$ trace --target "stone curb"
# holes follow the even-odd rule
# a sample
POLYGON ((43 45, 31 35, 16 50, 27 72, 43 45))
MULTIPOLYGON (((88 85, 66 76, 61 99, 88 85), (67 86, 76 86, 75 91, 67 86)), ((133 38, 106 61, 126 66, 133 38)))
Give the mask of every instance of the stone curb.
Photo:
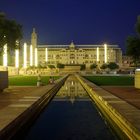
POLYGON ((29 126, 37 117, 40 113, 48 104, 58 91, 64 83, 68 76, 64 76, 66 77, 61 78, 54 84, 53 84, 51 88, 46 92, 44 90, 41 92, 43 92, 41 97, 30 106, 18 116, 5 127, 0 131, 0 140, 8 140, 10 139, 17 133, 22 129, 28 125, 29 126))
POLYGON ((95 92, 91 87, 92 83, 89 81, 85 79, 84 78, 77 75, 77 78, 83 86, 87 91, 92 100, 94 101, 102 113, 108 116, 115 124, 124 134, 125 135, 126 135, 125 137, 131 140, 139 140, 140 138, 140 133, 138 129, 132 124, 124 117, 115 109, 105 100, 100 96, 99 97, 98 92, 95 92))

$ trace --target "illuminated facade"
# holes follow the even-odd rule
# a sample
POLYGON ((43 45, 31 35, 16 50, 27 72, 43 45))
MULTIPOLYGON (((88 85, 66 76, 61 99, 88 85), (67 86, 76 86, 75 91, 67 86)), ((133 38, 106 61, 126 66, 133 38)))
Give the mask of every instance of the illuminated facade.
POLYGON ((45 64, 51 65, 55 65, 56 67, 57 63, 59 63, 67 65, 76 65, 85 64, 87 68, 90 67, 91 64, 95 63, 99 65, 101 65, 104 63, 114 62, 120 65, 121 65, 122 61, 122 53, 121 48, 118 47, 118 45, 106 45, 108 44, 100 45, 88 45, 90 44, 84 45, 78 45, 73 43, 72 41, 70 45, 38 45, 37 42, 37 35, 35 31, 35 29, 33 29, 33 32, 31 36, 31 43, 32 49, 30 49, 31 51, 32 52, 28 51, 28 56, 30 53, 29 61, 31 60, 32 62, 28 62, 30 66, 31 65, 35 66, 42 65, 47 65, 45 64))

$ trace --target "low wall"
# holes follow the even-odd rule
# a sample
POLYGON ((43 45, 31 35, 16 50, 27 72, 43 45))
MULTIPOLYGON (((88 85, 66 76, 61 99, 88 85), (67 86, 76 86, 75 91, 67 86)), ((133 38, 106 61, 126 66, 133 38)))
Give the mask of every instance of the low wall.
POLYGON ((0 91, 1 91, 6 88, 8 88, 8 71, 0 71, 0 91))
POLYGON ((13 136, 21 131, 22 131, 29 127, 38 116, 41 112, 48 104, 58 91, 64 83, 68 76, 66 76, 59 79, 58 79, 54 85, 52 85, 53 87, 46 93, 42 93, 42 96, 30 106, 23 112, 18 116, 10 123, 4 128, 0 131, 0 140, 7 140, 13 138, 13 136))
POLYGON ((90 86, 90 83, 92 86, 92 83, 88 81, 89 83, 88 85, 86 81, 83 77, 77 76, 77 78, 86 90, 91 98, 95 103, 107 120, 111 125, 117 127, 113 129, 117 130, 116 131, 116 132, 121 139, 125 139, 136 140, 140 139, 140 132, 133 126, 134 125, 130 123, 116 110, 106 101, 93 90, 90 86))
POLYGON ((136 69, 135 74, 135 83, 134 81, 135 84, 134 85, 136 86, 134 87, 140 89, 140 69, 136 69))
POLYGON ((10 66, 6 67, 0 66, 0 71, 8 71, 8 75, 10 76, 14 75, 18 75, 18 71, 19 72, 18 68, 13 67, 15 66, 10 66))

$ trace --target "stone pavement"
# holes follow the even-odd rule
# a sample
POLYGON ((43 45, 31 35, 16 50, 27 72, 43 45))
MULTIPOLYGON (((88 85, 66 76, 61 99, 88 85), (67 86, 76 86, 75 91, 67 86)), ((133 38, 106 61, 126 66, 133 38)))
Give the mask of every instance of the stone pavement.
POLYGON ((84 87, 85 88, 86 88, 90 96, 96 103, 100 109, 108 114, 108 115, 118 126, 129 138, 129 139, 136 140, 140 140, 140 111, 139 107, 140 95, 139 90, 135 89, 134 88, 134 87, 111 87, 100 87, 91 82, 87 80, 82 77, 79 78, 81 79, 79 79, 84 87))
POLYGON ((108 91, 114 95, 124 100, 130 104, 138 108, 139 110, 140 108, 140 89, 133 88, 135 87, 133 86, 102 86, 102 88, 106 90, 107 91, 108 91))
POLYGON ((4 90, 4 92, 1 92, 0 95, 0 131, 5 127, 17 117, 29 107, 36 101, 44 94, 50 89, 51 89, 52 85, 46 85, 48 86, 36 87, 9 87, 9 88, 4 90))
MULTIPOLYGON (((120 98, 116 96, 113 96, 116 94, 112 94, 112 92, 109 92, 99 87, 93 87, 93 90, 104 100, 116 110, 129 122, 139 130, 140 133, 140 109, 139 109, 125 101, 125 100, 129 100, 131 98, 127 98, 127 94, 126 96, 124 96, 120 93, 123 93, 123 91, 119 93, 120 92, 116 92, 118 91, 114 89, 114 91, 117 91, 113 93, 115 93, 121 97, 123 98, 123 100, 120 98)), ((132 99, 134 100, 135 99, 136 101, 136 98, 132 99)), ((133 102, 131 99, 131 103, 133 102)), ((132 92, 131 92, 132 94, 134 93, 132 92)), ((129 94, 131 93, 126 93, 129 94)), ((111 89, 109 90, 111 91, 111 89)))
POLYGON ((18 132, 18 130, 23 128, 32 122, 42 110, 51 100, 65 81, 68 75, 65 76, 55 81, 54 84, 49 84, 45 86, 35 87, 24 87, 26 86, 20 87, 10 87, 2 92, 0 94, 0 139, 3 140, 12 138, 12 136, 18 132))

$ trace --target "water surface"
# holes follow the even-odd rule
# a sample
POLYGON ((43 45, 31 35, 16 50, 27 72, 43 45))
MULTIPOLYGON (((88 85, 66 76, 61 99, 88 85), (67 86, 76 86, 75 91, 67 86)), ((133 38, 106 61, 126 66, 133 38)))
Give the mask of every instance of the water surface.
POLYGON ((70 76, 67 80, 64 85, 59 91, 53 100, 39 117, 31 128, 25 135, 25 136, 24 140, 112 140, 117 139, 111 132, 109 128, 104 121, 97 110, 96 110, 95 106, 89 98, 86 92, 81 85, 74 76, 70 76))

